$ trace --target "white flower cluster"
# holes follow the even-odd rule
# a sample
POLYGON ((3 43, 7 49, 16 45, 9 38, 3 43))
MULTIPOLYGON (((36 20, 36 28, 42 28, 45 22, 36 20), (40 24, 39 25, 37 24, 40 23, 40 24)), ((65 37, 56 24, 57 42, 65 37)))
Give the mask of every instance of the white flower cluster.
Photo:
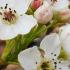
MULTIPOLYGON (((25 70, 70 70, 70 25, 69 23, 65 23, 67 24, 59 28, 59 33, 52 33, 44 38, 41 43, 40 46, 40 47, 35 46, 31 48, 29 48, 19 53, 18 58, 18 60, 21 65, 24 69, 25 70), (65 60, 61 59, 63 60, 59 60, 58 58, 59 54, 60 56, 61 48, 63 48, 67 56, 67 59, 65 60)), ((44 0, 43 5, 42 5, 35 11, 34 16, 37 20, 39 23, 45 23, 45 24, 50 21, 52 20, 53 15, 53 11, 59 12, 58 13, 62 20, 70 20, 70 7, 69 9, 70 1, 68 0, 44 0)), ((64 56, 63 53, 62 55, 64 56)))

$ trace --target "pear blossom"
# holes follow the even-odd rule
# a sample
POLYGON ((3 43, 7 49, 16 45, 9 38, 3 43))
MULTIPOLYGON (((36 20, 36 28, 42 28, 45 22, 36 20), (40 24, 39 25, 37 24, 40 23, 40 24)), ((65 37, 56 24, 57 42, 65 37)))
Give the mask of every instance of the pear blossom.
POLYGON ((25 13, 27 12, 28 8, 33 0, 0 0, 0 39, 2 40, 6 40, 11 39, 15 37, 20 34, 22 34, 23 35, 28 33, 28 31, 29 33, 31 29, 36 25, 37 25, 37 22, 35 18, 31 15, 26 15, 25 13))
POLYGON ((32 4, 31 2, 31 7, 36 10, 37 9, 42 5, 42 0, 33 0, 32 4))
POLYGON ((37 20, 39 23, 46 24, 50 21, 52 20, 53 15, 52 11, 52 7, 50 5, 47 1, 44 1, 43 4, 44 5, 42 5, 34 12, 34 16, 37 20))
POLYGON ((61 27, 60 27, 59 31, 59 35, 61 42, 62 45, 64 49, 69 57, 70 60, 70 24, 67 24, 65 25, 61 27))
POLYGON ((55 1, 53 5, 51 6, 53 6, 53 10, 59 13, 60 16, 62 20, 67 21, 70 19, 70 10, 69 6, 70 4, 69 0, 58 0, 56 1, 55 1))
POLYGON ((61 60, 61 61, 57 59, 60 53, 61 48, 61 44, 60 39, 58 34, 54 33, 51 34, 45 37, 42 41, 40 45, 40 49, 42 50, 41 52, 37 46, 35 46, 31 48, 29 48, 19 53, 18 58, 18 60, 20 64, 24 69, 25 70, 49 70, 47 69, 52 70, 70 70, 69 64, 70 66, 70 61, 69 60, 63 61, 65 60, 61 60))

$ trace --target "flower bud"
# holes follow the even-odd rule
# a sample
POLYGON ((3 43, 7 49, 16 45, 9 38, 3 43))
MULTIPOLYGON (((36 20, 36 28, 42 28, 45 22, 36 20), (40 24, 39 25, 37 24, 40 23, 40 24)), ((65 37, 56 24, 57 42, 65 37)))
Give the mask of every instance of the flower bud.
POLYGON ((70 18, 70 10, 68 9, 66 9, 60 12, 59 13, 60 16, 63 21, 68 21, 70 18))
POLYGON ((41 23, 45 24, 51 20, 53 15, 52 12, 52 10, 49 4, 45 1, 42 6, 41 6, 35 11, 34 15, 38 22, 41 23))
POLYGON ((69 5, 69 1, 67 0, 58 0, 58 1, 54 3, 53 7, 54 11, 58 12, 59 15, 63 21, 68 21, 70 18, 70 12, 69 5))
POLYGON ((36 9, 35 10, 39 8, 42 4, 42 0, 34 0, 31 4, 32 9, 36 9))

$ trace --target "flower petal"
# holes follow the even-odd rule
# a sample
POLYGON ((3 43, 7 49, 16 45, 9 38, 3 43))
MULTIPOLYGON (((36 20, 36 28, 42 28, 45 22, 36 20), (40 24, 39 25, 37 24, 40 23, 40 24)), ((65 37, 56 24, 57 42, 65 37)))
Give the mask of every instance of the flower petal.
POLYGON ((13 7, 14 1, 15 0, 0 0, 0 7, 5 7, 6 5, 6 3, 9 7, 9 8, 13 7))
POLYGON ((34 47, 27 49, 19 53, 18 58, 18 60, 21 65, 24 69, 25 70, 37 70, 36 67, 36 63, 40 62, 41 59, 39 50, 38 49, 35 45, 34 47))
POLYGON ((26 13, 27 10, 33 0, 16 0, 18 1, 15 0, 14 7, 15 10, 20 14, 26 13))
POLYGON ((31 29, 37 24, 36 19, 33 18, 33 16, 29 16, 24 14, 24 15, 19 17, 16 23, 10 25, 0 22, 0 39, 2 40, 6 40, 11 39, 15 37, 19 34, 28 34, 26 33, 30 32, 31 29))
POLYGON ((10 25, 12 26, 6 24, 0 23, 0 40, 6 40, 11 39, 17 36, 18 34, 18 32, 14 30, 14 25, 10 25))
POLYGON ((60 61, 62 62, 59 61, 56 66, 56 70, 70 70, 70 66, 69 68, 70 64, 70 61, 60 61))
POLYGON ((53 6, 54 10, 59 11, 63 10, 64 9, 68 8, 69 2, 68 0, 59 0, 55 2, 53 6))
POLYGON ((46 0, 51 6, 52 2, 51 0, 50 0, 46 0))
POLYGON ((15 25, 16 30, 18 33, 19 34, 25 34, 29 33, 32 28, 37 25, 37 20, 31 15, 25 15, 25 14, 22 16, 20 16, 16 24, 15 25))
POLYGON ((63 25, 62 30, 59 31, 60 33, 60 37, 62 45, 64 49, 69 56, 70 58, 70 24, 68 24, 64 26, 63 25), (60 32, 60 31, 61 31, 62 32, 60 32))
POLYGON ((0 0, 0 7, 5 7, 6 5, 7 4, 8 4, 8 8, 13 8, 11 9, 16 10, 17 13, 21 14, 26 13, 27 10, 33 0, 16 0, 18 1, 14 0, 0 0))
POLYGON ((65 25, 59 28, 59 34, 61 41, 65 40, 65 38, 68 38, 66 37, 70 35, 70 24, 66 24, 68 25, 65 25))
POLYGON ((69 36, 66 38, 65 39, 62 43, 62 45, 65 51, 69 57, 70 59, 70 36, 69 36))
POLYGON ((61 46, 60 48, 60 43, 59 36, 55 33, 53 33, 45 37, 42 41, 40 45, 40 48, 44 50, 46 54, 46 56, 52 59, 55 58, 53 59, 57 58, 60 52, 61 46))

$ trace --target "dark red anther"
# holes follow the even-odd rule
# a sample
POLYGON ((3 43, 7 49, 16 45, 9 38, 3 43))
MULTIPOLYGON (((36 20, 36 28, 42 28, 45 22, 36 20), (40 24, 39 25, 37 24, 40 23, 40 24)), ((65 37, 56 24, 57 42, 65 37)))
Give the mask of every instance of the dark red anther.
POLYGON ((11 13, 13 12, 11 11, 6 12, 8 11, 4 12, 4 19, 10 21, 12 20, 15 15, 11 13))

